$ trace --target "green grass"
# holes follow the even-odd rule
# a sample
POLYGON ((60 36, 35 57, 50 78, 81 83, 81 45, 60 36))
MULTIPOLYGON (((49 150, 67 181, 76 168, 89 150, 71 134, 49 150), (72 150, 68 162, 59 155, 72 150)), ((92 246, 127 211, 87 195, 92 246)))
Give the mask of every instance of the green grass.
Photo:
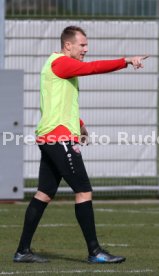
POLYGON ((0 257, 0 275, 28 275, 32 276, 39 275, 86 275, 116 275, 120 276, 127 275, 148 275, 159 276, 159 263, 158 259, 159 245, 159 206, 156 204, 126 204, 94 203, 96 221, 98 238, 101 244, 109 250, 113 254, 120 254, 127 257, 126 263, 116 264, 91 265, 86 262, 87 252, 84 240, 74 215, 74 207, 72 202, 67 203, 59 201, 48 206, 38 228, 33 240, 32 247, 36 252, 49 258, 50 262, 46 264, 17 264, 12 262, 12 258, 17 246, 22 227, 26 204, 0 204, 0 246, 1 250, 0 257))

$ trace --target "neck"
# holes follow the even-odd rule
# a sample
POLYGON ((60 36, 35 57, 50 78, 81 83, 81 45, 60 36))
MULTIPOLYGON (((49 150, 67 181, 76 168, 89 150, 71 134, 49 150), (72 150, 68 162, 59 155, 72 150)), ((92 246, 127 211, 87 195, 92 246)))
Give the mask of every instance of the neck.
POLYGON ((70 57, 70 53, 66 50, 65 49, 61 49, 61 53, 62 53, 66 56, 70 57))

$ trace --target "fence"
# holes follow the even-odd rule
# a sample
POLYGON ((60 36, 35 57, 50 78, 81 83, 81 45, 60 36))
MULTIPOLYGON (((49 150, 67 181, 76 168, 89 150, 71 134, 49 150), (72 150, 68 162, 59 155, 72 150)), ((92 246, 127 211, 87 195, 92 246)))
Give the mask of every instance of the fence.
MULTIPOLYGON (((6 20, 5 25, 5 69, 24 69, 24 136, 29 135, 34 135, 36 125, 40 117, 39 108, 39 77, 42 66, 51 51, 60 51, 59 36, 63 28, 67 25, 74 24, 79 25, 86 30, 89 40, 89 51, 85 61, 100 59, 109 59, 140 54, 150 54, 150 59, 145 62, 145 69, 136 73, 131 67, 118 72, 105 75, 92 76, 80 78, 80 98, 81 116, 84 120, 92 137, 94 134, 98 136, 95 141, 98 145, 92 145, 83 148, 83 154, 88 172, 94 186, 94 190, 102 191, 106 191, 106 194, 120 195, 119 191, 127 191, 127 197, 130 191, 139 194, 145 190, 147 195, 154 194, 158 189, 158 144, 156 141, 158 134, 158 23, 155 21, 88 21, 54 20, 50 21, 32 20, 6 20), (102 141, 105 145, 100 145, 102 141)), ((36 145, 24 145, 24 178, 26 181, 25 191, 33 191, 32 189, 35 185, 38 174, 39 160, 40 156, 39 151, 36 145)), ((64 183, 62 183, 61 191, 67 191, 64 183)), ((103 192, 99 193, 103 196, 103 192)))
POLYGON ((3 1, 1 0, 0 3, 0 69, 3 69, 4 65, 4 0, 3 1))
POLYGON ((147 17, 145 18, 158 16, 158 0, 96 0, 42 0, 6 0, 6 14, 8 18, 48 18, 76 18, 91 18, 112 17, 112 18, 121 17, 123 18, 130 17, 140 18, 147 17))

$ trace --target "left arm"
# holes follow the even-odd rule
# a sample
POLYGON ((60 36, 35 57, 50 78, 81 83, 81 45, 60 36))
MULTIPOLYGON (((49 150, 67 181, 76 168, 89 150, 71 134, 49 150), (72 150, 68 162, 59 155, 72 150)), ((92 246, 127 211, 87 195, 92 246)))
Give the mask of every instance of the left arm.
POLYGON ((81 119, 80 120, 80 132, 81 130, 80 143, 82 144, 86 144, 87 146, 89 141, 87 140, 89 139, 88 132, 85 125, 81 119), (84 124, 81 124, 81 120, 82 122, 84 124))

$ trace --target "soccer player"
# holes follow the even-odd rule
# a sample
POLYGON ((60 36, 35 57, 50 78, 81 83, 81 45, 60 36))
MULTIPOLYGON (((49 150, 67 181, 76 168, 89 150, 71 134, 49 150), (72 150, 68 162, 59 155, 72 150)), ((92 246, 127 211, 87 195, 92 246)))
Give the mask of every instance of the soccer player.
POLYGON ((41 153, 38 190, 32 199, 26 211, 23 230, 18 247, 13 259, 14 262, 46 262, 46 259, 32 252, 30 248, 33 236, 45 209, 48 204, 54 197, 56 193, 62 176, 75 193, 75 214, 84 236, 88 250, 88 262, 93 263, 120 263, 125 261, 125 257, 112 255, 101 247, 97 239, 92 202, 92 189, 83 161, 79 147, 79 136, 83 135, 83 141, 87 139, 88 134, 84 123, 79 117, 78 94, 78 76, 82 76, 106 73, 125 68, 130 64, 136 69, 143 67, 142 62, 147 56, 138 56, 130 58, 122 58, 110 61, 106 60, 87 62, 83 62, 84 57, 88 50, 87 37, 83 29, 76 26, 68 26, 63 31, 61 35, 61 52, 51 54, 42 68, 41 77, 41 89, 40 94, 41 114, 41 118, 36 130, 37 140, 41 153))

